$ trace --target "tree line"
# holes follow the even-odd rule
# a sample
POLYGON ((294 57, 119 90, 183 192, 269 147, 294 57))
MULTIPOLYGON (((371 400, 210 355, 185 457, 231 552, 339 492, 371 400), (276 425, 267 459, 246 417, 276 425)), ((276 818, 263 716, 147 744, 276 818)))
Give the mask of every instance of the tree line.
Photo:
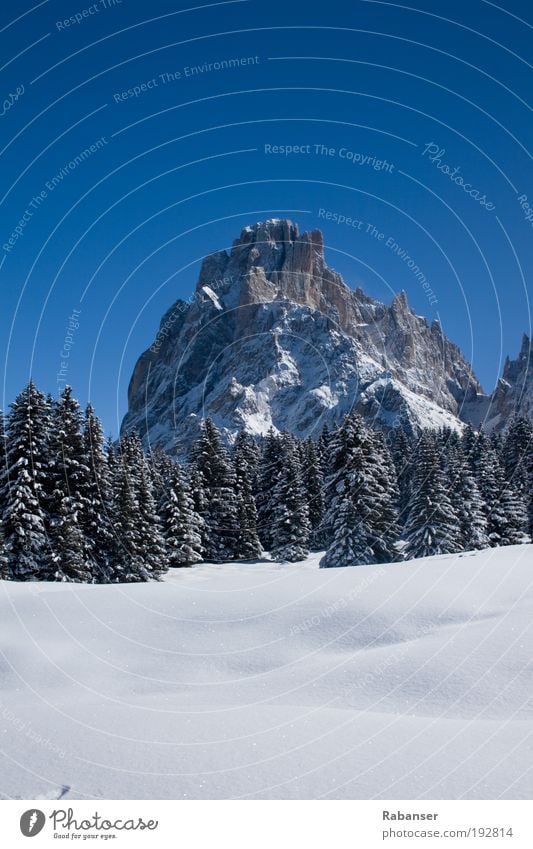
POLYGON ((360 416, 351 412, 335 430, 324 429, 318 438, 301 440, 287 433, 270 432, 259 441, 243 430, 228 449, 211 419, 205 420, 187 461, 181 463, 159 450, 146 453, 136 432, 125 435, 116 443, 104 439, 102 426, 91 404, 83 411, 67 385, 58 400, 45 397, 31 381, 13 402, 8 416, 0 416, 0 577, 11 580, 79 581, 96 583, 135 582, 157 579, 169 569, 197 563, 256 560, 267 551, 274 560, 295 562, 304 559, 310 551, 325 551, 321 567, 371 564, 527 542, 533 535, 533 425, 526 417, 513 417, 504 435, 489 435, 465 425, 464 431, 426 429, 414 436, 397 427, 387 435, 367 427, 360 416))

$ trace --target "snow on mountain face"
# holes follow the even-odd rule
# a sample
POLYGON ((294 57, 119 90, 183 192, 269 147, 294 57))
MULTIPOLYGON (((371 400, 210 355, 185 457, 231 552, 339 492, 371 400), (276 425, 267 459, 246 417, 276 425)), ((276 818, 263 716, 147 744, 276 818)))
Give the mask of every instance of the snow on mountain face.
POLYGON ((506 359, 502 378, 499 381, 491 397, 487 415, 488 423, 491 427, 499 430, 514 413, 520 413, 533 419, 533 341, 524 333, 521 349, 518 358, 514 360, 506 359))
POLYGON ((182 453, 196 436, 201 418, 209 415, 230 441, 242 426, 259 435, 272 427, 305 436, 337 423, 354 406, 370 421, 387 428, 402 420, 412 426, 459 427, 460 407, 483 391, 458 348, 445 338, 438 321, 429 326, 426 320, 412 312, 402 291, 388 307, 358 290, 351 290, 325 262, 322 232, 317 230, 299 235, 297 226, 287 220, 273 219, 245 228, 229 253, 222 251, 208 256, 203 262, 194 299, 189 304, 179 301, 166 313, 154 345, 140 357, 129 385, 129 410, 123 422, 123 432, 136 428, 147 443, 182 453))

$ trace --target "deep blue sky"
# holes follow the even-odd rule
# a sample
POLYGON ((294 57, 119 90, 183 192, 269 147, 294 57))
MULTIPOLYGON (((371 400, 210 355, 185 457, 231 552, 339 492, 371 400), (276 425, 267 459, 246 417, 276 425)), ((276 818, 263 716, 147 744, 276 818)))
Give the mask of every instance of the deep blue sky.
POLYGON ((35 5, 19 0, 2 6, 0 25, 3 113, 1 117, 1 331, 3 371, 2 406, 6 407, 32 373, 41 389, 57 394, 62 345, 70 314, 81 310, 66 373, 82 402, 91 397, 109 432, 116 433, 125 408, 127 383, 138 355, 152 343, 161 316, 177 297, 191 296, 202 255, 229 246, 244 225, 266 217, 291 217, 302 229, 323 228, 328 260, 349 282, 386 301, 403 288, 418 314, 441 319, 446 334, 461 346, 487 390, 494 386, 506 354, 516 356, 523 332, 529 333, 533 232, 518 199, 525 194, 533 206, 532 160, 527 150, 531 137, 531 6, 524 0, 437 2, 413 0, 414 6, 372 2, 227 2, 191 9, 193 3, 96 0, 46 0, 35 5), (430 142, 445 150, 440 162, 456 169, 495 209, 487 209, 448 177, 423 152, 430 142), (438 302, 431 304, 412 271, 385 243, 390 236, 410 255, 429 280, 438 302), (248 65, 186 77, 184 68, 248 56, 248 65), (102 137, 105 142, 50 191, 46 186, 74 157, 102 137), (391 163, 392 170, 351 163, 339 153, 343 149, 391 163), (265 154, 265 145, 310 145, 309 153, 287 156, 265 154), (360 230, 320 219, 320 208, 361 220, 360 230), (144 93, 116 102, 118 94, 156 79, 144 93), (24 215, 25 225, 9 251, 4 247, 24 215), (314 144, 335 149, 332 156, 315 154, 314 144), (381 241, 366 231, 371 223, 385 236, 381 241), (78 13, 82 18, 68 26, 60 22, 78 13), (159 75, 182 73, 164 83, 159 75), (45 191, 40 205, 31 199, 45 191))

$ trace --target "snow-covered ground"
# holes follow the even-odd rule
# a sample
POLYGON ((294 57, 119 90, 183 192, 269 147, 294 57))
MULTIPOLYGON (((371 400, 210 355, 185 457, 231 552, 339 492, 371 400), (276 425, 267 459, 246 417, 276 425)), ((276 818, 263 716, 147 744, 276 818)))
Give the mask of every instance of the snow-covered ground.
POLYGON ((198 567, 175 571, 161 584, 102 586, 0 583, 0 646, 2 650, 0 721, 3 758, 0 785, 2 797, 77 798, 524 798, 533 795, 532 719, 533 715, 533 547, 524 545, 457 556, 446 556, 389 566, 318 570, 318 557, 296 566, 264 563, 198 567))

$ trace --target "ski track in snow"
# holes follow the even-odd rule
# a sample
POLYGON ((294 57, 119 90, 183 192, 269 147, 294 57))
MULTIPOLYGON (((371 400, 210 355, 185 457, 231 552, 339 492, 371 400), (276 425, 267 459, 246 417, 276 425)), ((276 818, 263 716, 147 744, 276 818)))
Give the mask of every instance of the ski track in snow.
POLYGON ((381 566, 318 570, 319 554, 300 564, 258 563, 210 565, 172 571, 162 583, 104 586, 0 582, 0 635, 1 660, 0 733, 3 766, 0 793, 3 798, 67 799, 84 798, 530 798, 532 794, 533 546, 523 545, 381 566))

